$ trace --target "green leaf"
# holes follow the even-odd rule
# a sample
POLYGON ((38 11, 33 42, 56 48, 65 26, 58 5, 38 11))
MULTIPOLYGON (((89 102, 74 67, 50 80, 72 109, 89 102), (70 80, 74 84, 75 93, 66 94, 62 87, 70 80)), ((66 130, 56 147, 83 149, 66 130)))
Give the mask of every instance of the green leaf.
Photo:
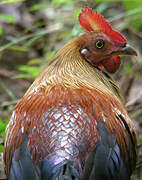
POLYGON ((5 122, 3 122, 0 118, 0 136, 1 134, 4 138, 6 134, 5 131, 5 130, 9 122, 9 120, 8 120, 5 122))
POLYGON ((75 10, 74 18, 78 21, 78 17, 81 12, 81 9, 83 8, 79 8, 75 10))
POLYGON ((62 5, 60 4, 67 5, 73 5, 74 0, 55 0, 51 1, 55 4, 57 4, 62 5))
POLYGON ((11 23, 15 24, 16 22, 14 17, 9 15, 4 14, 0 14, 0 19, 1 19, 10 23, 11 23))
MULTIPOLYGON (((114 2, 114 0, 96 0, 97 4, 98 3, 102 2, 100 3, 105 2, 109 2, 113 1, 114 2)), ((120 0, 115 0, 115 1, 119 1, 120 3, 120 0)))
POLYGON ((13 77, 15 78, 22 78, 27 79, 31 78, 29 79, 33 78, 37 77, 37 76, 41 70, 42 69, 42 65, 41 67, 31 66, 25 65, 21 65, 23 66, 19 66, 18 69, 19 70, 23 72, 25 72, 25 74, 21 73, 23 74, 19 74, 15 76, 13 77))
POLYGON ((45 7, 47 6, 43 3, 39 3, 34 5, 30 8, 28 9, 31 11, 35 11, 43 9, 47 8, 45 7))
POLYGON ((3 35, 3 29, 4 28, 0 27, 0 36, 3 35))
POLYGON ((76 22, 73 28, 72 32, 72 36, 76 37, 80 35, 79 34, 82 32, 80 31, 84 29, 80 26, 80 25, 78 21, 78 17, 81 12, 81 8, 77 8, 79 9, 76 9, 74 16, 74 17, 76 21, 76 22))
POLYGON ((11 50, 20 51, 24 51, 24 52, 28 51, 28 48, 24 46, 12 45, 14 46, 12 46, 7 49, 11 50))
POLYGON ((28 65, 36 65, 40 63, 41 59, 31 59, 28 63, 28 65))
POLYGON ((21 73, 16 75, 12 78, 19 79, 31 79, 35 77, 31 76, 31 74, 23 74, 21 73))
POLYGON ((0 2, 0 5, 5 4, 11 3, 22 2, 26 0, 2 0, 2 2, 0 2))
POLYGON ((0 152, 3 152, 4 148, 4 146, 2 145, 0 145, 0 152))
POLYGON ((40 69, 40 67, 29 66, 23 65, 24 66, 20 66, 18 69, 21 71, 33 74, 35 73, 39 73, 40 69))

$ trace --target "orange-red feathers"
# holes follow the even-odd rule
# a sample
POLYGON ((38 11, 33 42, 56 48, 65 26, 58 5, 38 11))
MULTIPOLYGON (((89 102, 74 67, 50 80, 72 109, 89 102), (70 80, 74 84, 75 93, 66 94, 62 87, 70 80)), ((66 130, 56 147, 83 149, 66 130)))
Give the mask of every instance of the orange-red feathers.
POLYGON ((79 15, 79 19, 80 25, 88 31, 103 32, 110 36, 111 36, 111 38, 116 40, 116 42, 120 42, 122 43, 123 41, 123 44, 126 40, 121 34, 113 30, 112 29, 110 25, 104 18, 104 17, 97 12, 95 12, 90 8, 86 7, 85 9, 82 9, 82 11, 79 15))

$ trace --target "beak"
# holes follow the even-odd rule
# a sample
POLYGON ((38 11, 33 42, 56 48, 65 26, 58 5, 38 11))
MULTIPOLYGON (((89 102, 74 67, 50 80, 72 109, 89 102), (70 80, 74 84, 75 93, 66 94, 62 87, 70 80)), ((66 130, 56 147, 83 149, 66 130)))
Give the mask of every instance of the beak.
POLYGON ((130 55, 137 56, 137 52, 129 45, 126 45, 125 47, 120 50, 113 52, 112 51, 112 55, 130 55))

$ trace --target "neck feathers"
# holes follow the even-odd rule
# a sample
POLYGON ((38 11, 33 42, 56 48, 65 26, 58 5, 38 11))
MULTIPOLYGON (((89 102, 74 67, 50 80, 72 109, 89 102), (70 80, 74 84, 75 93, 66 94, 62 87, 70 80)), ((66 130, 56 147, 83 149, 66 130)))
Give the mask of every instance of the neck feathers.
POLYGON ((83 42, 75 40, 70 43, 66 44, 63 48, 60 49, 52 60, 46 65, 27 92, 26 94, 30 94, 34 91, 36 91, 40 88, 46 88, 48 92, 48 90, 54 86, 59 85, 64 86, 70 88, 78 88, 85 87, 87 88, 99 90, 103 92, 114 96, 119 102, 123 102, 121 94, 114 80, 106 76, 100 71, 92 66, 81 57, 80 53, 80 49, 82 45, 81 42, 83 42))

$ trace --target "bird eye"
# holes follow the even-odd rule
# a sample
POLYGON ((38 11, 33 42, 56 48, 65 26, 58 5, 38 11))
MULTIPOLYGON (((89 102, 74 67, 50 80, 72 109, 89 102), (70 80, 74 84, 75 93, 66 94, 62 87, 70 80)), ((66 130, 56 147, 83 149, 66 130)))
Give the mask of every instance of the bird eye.
POLYGON ((95 47, 98 49, 102 49, 103 48, 105 44, 103 40, 99 39, 95 42, 95 47))

